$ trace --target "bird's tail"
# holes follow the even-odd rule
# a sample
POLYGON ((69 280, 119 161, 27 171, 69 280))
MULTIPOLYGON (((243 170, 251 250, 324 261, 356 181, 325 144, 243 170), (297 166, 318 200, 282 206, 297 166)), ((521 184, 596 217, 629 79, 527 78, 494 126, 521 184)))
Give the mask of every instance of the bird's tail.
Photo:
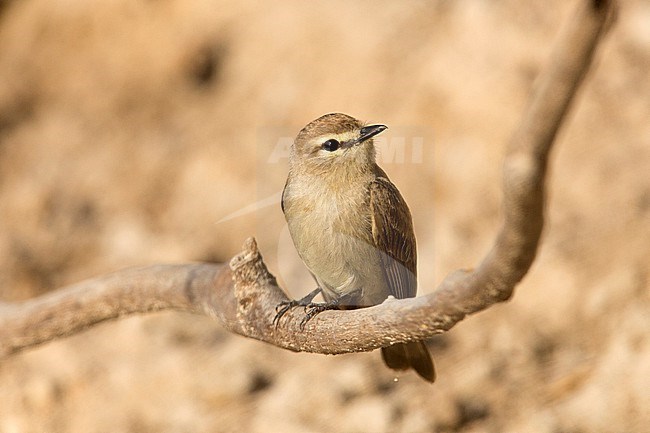
POLYGON ((434 383, 436 375, 432 359, 426 346, 422 341, 398 344, 382 348, 382 356, 385 363, 389 368, 396 370, 406 370, 410 368, 414 369, 421 377, 428 381, 434 383))

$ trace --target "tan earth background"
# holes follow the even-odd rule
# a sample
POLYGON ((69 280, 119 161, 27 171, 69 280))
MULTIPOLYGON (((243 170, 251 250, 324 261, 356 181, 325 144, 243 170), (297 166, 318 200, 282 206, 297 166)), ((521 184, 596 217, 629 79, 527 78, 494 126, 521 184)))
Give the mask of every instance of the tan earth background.
MULTIPOLYGON (((535 78, 547 60, 560 24, 569 19, 574 1, 279 1, 275 2, 196 0, 5 0, 0 2, 0 299, 18 301, 121 268, 158 263, 230 260, 248 236, 257 236, 270 269, 294 298, 315 287, 293 250, 277 199, 287 172, 287 144, 305 123, 334 110, 390 127, 377 141, 380 162, 410 204, 419 243, 419 294, 431 293, 449 271, 474 266, 488 250, 500 223, 500 171, 506 144, 521 115, 535 78)), ((606 39, 562 131, 551 159, 546 226, 537 261, 511 300, 465 320, 448 333, 429 341, 439 375, 433 386, 410 373, 396 375, 383 366, 378 352, 335 356, 297 354, 228 333, 208 318, 171 312, 122 319, 0 361, 0 433, 59 432, 535 432, 545 433, 650 432, 650 0, 621 0, 618 23, 606 39)))

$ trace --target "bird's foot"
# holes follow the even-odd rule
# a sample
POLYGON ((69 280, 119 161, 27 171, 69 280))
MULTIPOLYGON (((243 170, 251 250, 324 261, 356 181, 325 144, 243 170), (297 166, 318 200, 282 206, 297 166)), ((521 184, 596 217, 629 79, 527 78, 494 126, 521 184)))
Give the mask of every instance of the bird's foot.
MULTIPOLYGON (((320 287, 311 292, 300 300, 295 300, 283 301, 278 304, 275 309, 276 310, 276 314, 273 320, 273 323, 277 329, 278 324, 283 315, 293 308, 300 306, 306 309, 313 305, 318 305, 311 302, 322 290, 320 287)), ((301 328, 303 327, 301 324, 301 328)))
POLYGON ((346 294, 341 297, 324 303, 315 303, 311 302, 305 306, 305 315, 300 324, 300 329, 303 330, 308 321, 323 311, 339 309, 350 309, 357 308, 349 302, 353 300, 357 297, 357 291, 346 294))
POLYGON ((324 311, 330 310, 337 309, 340 303, 337 299, 332 301, 323 303, 310 303, 305 306, 305 315, 300 323, 300 329, 303 331, 307 322, 320 313, 324 311))

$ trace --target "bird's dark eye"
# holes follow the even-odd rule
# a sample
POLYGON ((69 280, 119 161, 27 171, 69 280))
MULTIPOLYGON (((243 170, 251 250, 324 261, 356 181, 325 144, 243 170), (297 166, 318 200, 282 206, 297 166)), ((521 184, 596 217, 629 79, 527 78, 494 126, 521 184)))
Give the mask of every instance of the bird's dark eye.
POLYGON ((322 148, 327 151, 331 152, 335 151, 339 148, 340 144, 338 140, 334 139, 329 139, 322 144, 322 148))

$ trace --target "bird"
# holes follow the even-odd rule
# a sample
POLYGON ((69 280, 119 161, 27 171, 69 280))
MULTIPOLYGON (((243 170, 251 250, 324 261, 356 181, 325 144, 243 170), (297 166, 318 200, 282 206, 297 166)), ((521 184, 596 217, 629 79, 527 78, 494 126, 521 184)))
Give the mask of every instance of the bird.
MULTIPOLYGON (((387 129, 386 125, 378 124, 368 125, 344 113, 330 113, 322 116, 307 124, 297 135, 290 150, 288 177, 283 191, 281 205, 292 240, 301 259, 317 283, 317 288, 301 299, 281 302, 277 307, 274 321, 277 325, 284 313, 300 305, 306 309, 301 328, 314 316, 325 310, 361 308, 379 304, 390 296, 400 299, 414 297, 417 290, 417 260, 416 243, 410 211, 400 192, 376 162, 376 153, 373 137, 387 129), (320 292, 325 302, 317 303, 312 301, 320 292)), ((382 358, 388 367, 395 370, 415 370, 418 375, 430 382, 435 382, 435 369, 429 351, 423 341, 393 344, 382 348, 382 358)))

